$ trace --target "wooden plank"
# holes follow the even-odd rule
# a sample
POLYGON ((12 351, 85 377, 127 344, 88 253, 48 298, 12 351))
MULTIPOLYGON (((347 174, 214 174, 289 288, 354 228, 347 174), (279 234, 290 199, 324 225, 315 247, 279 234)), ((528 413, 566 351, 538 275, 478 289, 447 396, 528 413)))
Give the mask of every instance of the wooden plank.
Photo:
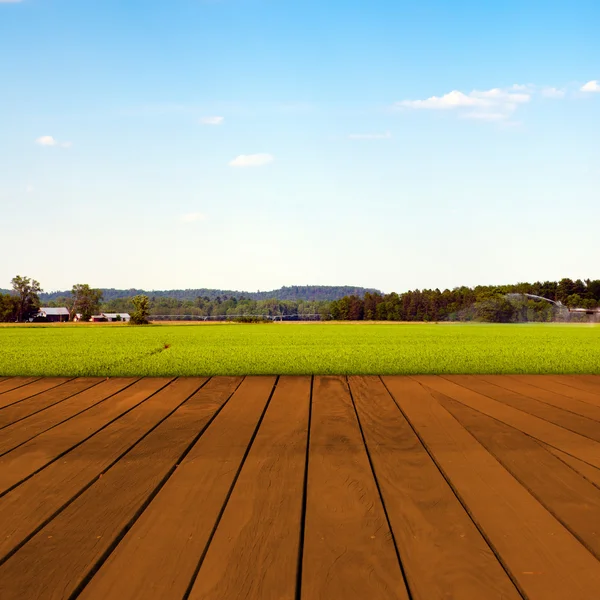
POLYGON ((563 384, 559 377, 545 376, 533 376, 515 375, 514 378, 518 381, 522 381, 543 389, 555 392, 561 395, 600 407, 600 394, 582 390, 563 384))
POLYGON ((207 378, 181 378, 156 395, 175 412, 162 422, 88 489, 6 561, 0 568, 0 596, 5 600, 28 598, 65 598, 75 594, 95 566, 135 520, 138 513, 161 486, 219 408, 221 403, 212 401, 211 394, 195 393, 207 378))
POLYGON ((446 397, 439 396, 438 401, 544 506, 600 560, 600 490, 543 447, 534 439, 515 429, 446 397))
POLYGON ((3 394, 7 392, 29 384, 30 383, 37 381, 41 378, 37 377, 9 377, 0 383, 0 394, 3 394))
POLYGON ((573 375, 569 376, 561 376, 560 381, 566 385, 595 394, 600 394, 600 376, 596 375, 573 375))
POLYGON ((474 520, 524 595, 529 600, 589 600, 595 597, 600 586, 600 562, 505 469, 498 462, 434 397, 419 381, 427 378, 385 377, 384 381, 432 456, 453 487, 474 520))
POLYGON ((473 599, 521 599, 520 595, 497 559, 378 377, 350 377, 350 386, 371 459, 387 511, 413 600, 445 600, 450 598, 473 599))
POLYGON ((182 598, 186 592, 208 543, 260 420, 276 381, 274 377, 247 377, 178 467, 170 478, 82 592, 80 598, 117 598, 124 600, 131 598, 157 599, 182 598))
POLYGON ((112 378, 104 381, 98 385, 84 391, 24 420, 5 427, 2 431, 0 439, 0 456, 6 453, 39 434, 81 413, 95 405, 109 398, 134 383, 137 378, 112 378))
POLYGON ((515 378, 503 375, 486 375, 479 378, 499 387, 548 404, 589 418, 600 422, 600 407, 561 395, 554 392, 537 387, 515 378))
POLYGON ((72 448, 85 440, 168 384, 172 378, 159 378, 155 379, 143 379, 126 390, 113 397, 110 402, 98 405, 70 420, 40 435, 6 454, 0 458, 0 495, 52 462, 72 448))
POLYGON ((349 600, 409 598, 392 537, 363 441, 346 381, 339 377, 317 377, 314 383, 309 450, 308 477, 301 589, 303 598, 312 599, 342 598, 349 600))
POLYGON ((13 404, 61 385, 73 378, 43 378, 28 384, 6 392, 0 395, 0 409, 4 409, 13 404))
MULTIPOLYGON (((6 536, 0 536, 0 561, 12 553, 51 518, 107 471, 151 430, 167 417, 178 405, 174 402, 168 386, 148 399, 67 454, 59 461, 53 463, 0 499, 0 531, 6 532, 6 536)), ((225 400, 238 383, 238 378, 221 378, 217 386, 212 379, 208 384, 210 397, 216 402, 225 400)))
POLYGON ((581 475, 590 482, 600 489, 600 469, 592 466, 553 447, 543 443, 544 442, 539 442, 541 445, 581 475))
POLYGON ((594 440, 600 443, 600 422, 588 418, 550 405, 492 384, 477 376, 444 376, 444 378, 460 386, 464 387, 517 409, 594 440))
POLYGON ((303 492, 306 462, 311 381, 311 377, 282 377, 278 382, 277 387, 206 554, 190 594, 190 600, 216 600, 246 598, 295 598, 303 503, 303 492))
POLYGON ((537 439, 566 452, 592 465, 600 467, 600 443, 562 428, 540 418, 518 410, 447 380, 441 377, 433 376, 420 376, 415 379, 429 388, 443 394, 487 415, 497 419, 520 430, 537 439))
POLYGON ((77 378, 57 387, 14 404, 0 411, 0 429, 1 429, 46 409, 100 383, 103 380, 99 378, 77 378))

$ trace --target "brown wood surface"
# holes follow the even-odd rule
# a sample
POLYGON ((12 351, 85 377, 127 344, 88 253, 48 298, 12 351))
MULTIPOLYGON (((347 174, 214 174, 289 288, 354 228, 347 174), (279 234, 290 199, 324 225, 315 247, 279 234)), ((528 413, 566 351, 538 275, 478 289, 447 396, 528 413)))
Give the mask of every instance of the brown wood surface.
POLYGON ((574 375, 566 376, 561 377, 561 381, 568 385, 591 392, 596 394, 600 394, 600 375, 586 375, 582 376, 574 375))
POLYGON ((0 395, 6 393, 6 392, 26 385, 35 381, 41 379, 37 377, 8 377, 1 381, 0 382, 0 395))
POLYGON ((97 385, 48 408, 34 415, 28 417, 25 421, 12 424, 4 428, 0 435, 0 455, 4 454, 21 444, 92 407, 126 388, 135 382, 138 378, 117 378, 103 381, 97 385))
MULTIPOLYGON (((155 394, 78 446, 0 498, 0 530, 7 534, 0 537, 0 562, 12 552, 48 520, 62 509, 105 471, 174 409, 172 404, 159 394, 155 394)), ((142 393, 144 399, 163 385, 162 381, 155 382, 153 386, 130 392, 139 398, 142 393)))
POLYGON ((0 395, 0 409, 4 409, 11 405, 61 385, 68 381, 72 378, 43 378, 45 379, 40 379, 6 392, 0 395))
POLYGON ((412 429, 379 378, 375 377, 350 377, 350 386, 378 482, 381 490, 413 600, 444 600, 451 598, 479 600, 483 598, 504 600, 521 598, 514 585, 412 429))
MULTIPOLYGON (((77 378, 45 392, 11 405, 0 411, 0 430, 10 425, 51 407, 83 391, 99 384, 103 380, 98 378, 77 378)), ((0 436, 4 437, 2 432, 0 436)))
POLYGON ((497 461, 435 398, 430 391, 433 376, 412 378, 385 377, 384 380, 401 408, 448 479, 480 528, 528 600, 590 600, 600 588, 600 562, 497 461))
POLYGON ((600 467, 600 443, 570 431, 537 417, 511 407, 501 402, 497 401, 440 377, 432 376, 422 376, 416 379, 432 389, 516 428, 535 438, 572 455, 592 465, 600 467))
POLYGON ((549 390, 564 396, 594 405, 600 407, 600 394, 579 389, 570 385, 563 384, 559 376, 533 376, 520 375, 514 376, 516 380, 525 382, 545 390, 549 390))
POLYGON ((267 411, 201 566, 190 595, 190 600, 236 600, 240 598, 260 600, 295 600, 298 563, 301 536, 303 488, 305 475, 311 383, 311 377, 281 377, 267 411))
MULTIPOLYGON (((540 442, 545 448, 593 484, 600 489, 600 469, 597 468, 587 463, 565 453, 553 447, 540 442)), ((578 500, 574 497, 574 503, 578 500)))
POLYGON ((540 401, 564 410, 578 414, 600 422, 600 407, 565 396, 530 384, 512 377, 506 376, 493 376, 479 376, 476 378, 492 383, 502 389, 510 390, 514 392, 540 401))
POLYGON ((497 386, 476 376, 444 376, 444 378, 454 383, 532 415, 596 441, 600 443, 600 422, 562 409, 497 386))
POLYGON ((136 515, 144 503, 157 488, 218 408, 219 404, 210 401, 206 404, 201 393, 187 402, 207 378, 185 378, 177 380, 154 397, 175 412, 153 430, 115 465, 30 540, 27 544, 0 567, 0 597, 4 600, 17 600, 23 598, 62 598, 71 596, 96 564, 130 523, 135 521, 136 515))
POLYGON ((161 379, 109 379, 77 392, 80 379, 0 378, 0 419, 19 419, 0 429, 0 599, 167 599, 346 600, 359 599, 466 600, 597 600, 600 583, 600 447, 595 428, 600 426, 598 396, 600 378, 591 376, 484 376, 449 377, 232 377, 161 379))
MULTIPOLYGON (((60 461, 56 461, 0 499, 0 531, 8 532, 6 537, 0 537, 0 561, 9 554, 71 500, 83 491, 144 437, 146 433, 161 422, 176 406, 169 396, 171 391, 167 388, 141 404, 65 455, 60 461)), ((203 395, 210 394, 211 402, 221 402, 226 399, 232 385, 238 381, 234 378, 221 378, 210 382, 204 389, 203 395)))
POLYGON ((117 598, 124 600, 131 598, 155 599, 182 598, 191 584, 197 567, 205 550, 274 386, 275 377, 247 377, 178 467, 82 593, 81 598, 117 598))
POLYGON ((368 458, 346 381, 338 377, 317 377, 314 382, 311 423, 302 579, 302 597, 310 600, 340 598, 348 600, 409 598, 394 544, 368 458))
MULTIPOLYGON (((563 384, 576 389, 589 392, 593 394, 600 395, 600 376, 591 375, 587 376, 573 375, 568 376, 559 376, 558 381, 563 384)), ((556 379, 552 380, 556 382, 556 379)))
POLYGON ((448 398, 440 397, 439 402, 527 489, 568 529, 598 558, 600 558, 600 490, 547 450, 535 440, 521 432, 448 398))
POLYGON ((148 398, 170 382, 170 378, 143 379, 122 393, 116 395, 109 404, 101 404, 42 434, 6 454, 0 458, 0 495, 5 493, 9 489, 53 461, 58 457, 72 448, 148 398))

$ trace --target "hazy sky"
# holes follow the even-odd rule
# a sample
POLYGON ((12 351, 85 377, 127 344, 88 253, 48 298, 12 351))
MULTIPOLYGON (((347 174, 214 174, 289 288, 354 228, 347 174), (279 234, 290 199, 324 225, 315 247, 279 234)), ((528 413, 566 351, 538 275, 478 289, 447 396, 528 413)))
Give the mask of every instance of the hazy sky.
POLYGON ((97 287, 270 289, 291 284, 363 285, 388 291, 568 277, 600 277, 600 1, 359 0, 0 0, 0 289, 16 274, 34 276, 48 292, 83 281, 97 287))

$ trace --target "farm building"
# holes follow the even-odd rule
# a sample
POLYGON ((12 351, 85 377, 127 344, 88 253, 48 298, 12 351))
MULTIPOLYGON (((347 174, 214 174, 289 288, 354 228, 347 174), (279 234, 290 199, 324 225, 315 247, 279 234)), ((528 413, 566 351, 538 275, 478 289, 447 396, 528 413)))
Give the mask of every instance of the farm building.
POLYGON ((69 320, 69 312, 67 308, 63 307, 56 308, 52 307, 41 307, 39 311, 35 318, 36 319, 44 320, 50 322, 64 322, 69 320))
POLYGON ((127 313, 103 313, 103 315, 107 320, 112 322, 117 321, 129 322, 130 320, 130 315, 127 313))
POLYGON ((102 314, 98 315, 94 315, 90 318, 90 322, 106 322, 109 320, 102 314))

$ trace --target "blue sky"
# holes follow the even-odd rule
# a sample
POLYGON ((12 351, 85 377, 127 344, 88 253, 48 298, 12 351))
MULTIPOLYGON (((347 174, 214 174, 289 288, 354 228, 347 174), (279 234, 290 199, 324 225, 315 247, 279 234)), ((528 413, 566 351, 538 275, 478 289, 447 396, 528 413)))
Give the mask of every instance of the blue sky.
POLYGON ((155 0, 0 0, 0 289, 17 273, 36 277, 46 290, 64 289, 82 281, 98 287, 270 289, 293 284, 365 285, 387 291, 577 277, 600 278, 600 35, 600 4, 595 0, 504 2, 429 0, 413 1, 155 0))

